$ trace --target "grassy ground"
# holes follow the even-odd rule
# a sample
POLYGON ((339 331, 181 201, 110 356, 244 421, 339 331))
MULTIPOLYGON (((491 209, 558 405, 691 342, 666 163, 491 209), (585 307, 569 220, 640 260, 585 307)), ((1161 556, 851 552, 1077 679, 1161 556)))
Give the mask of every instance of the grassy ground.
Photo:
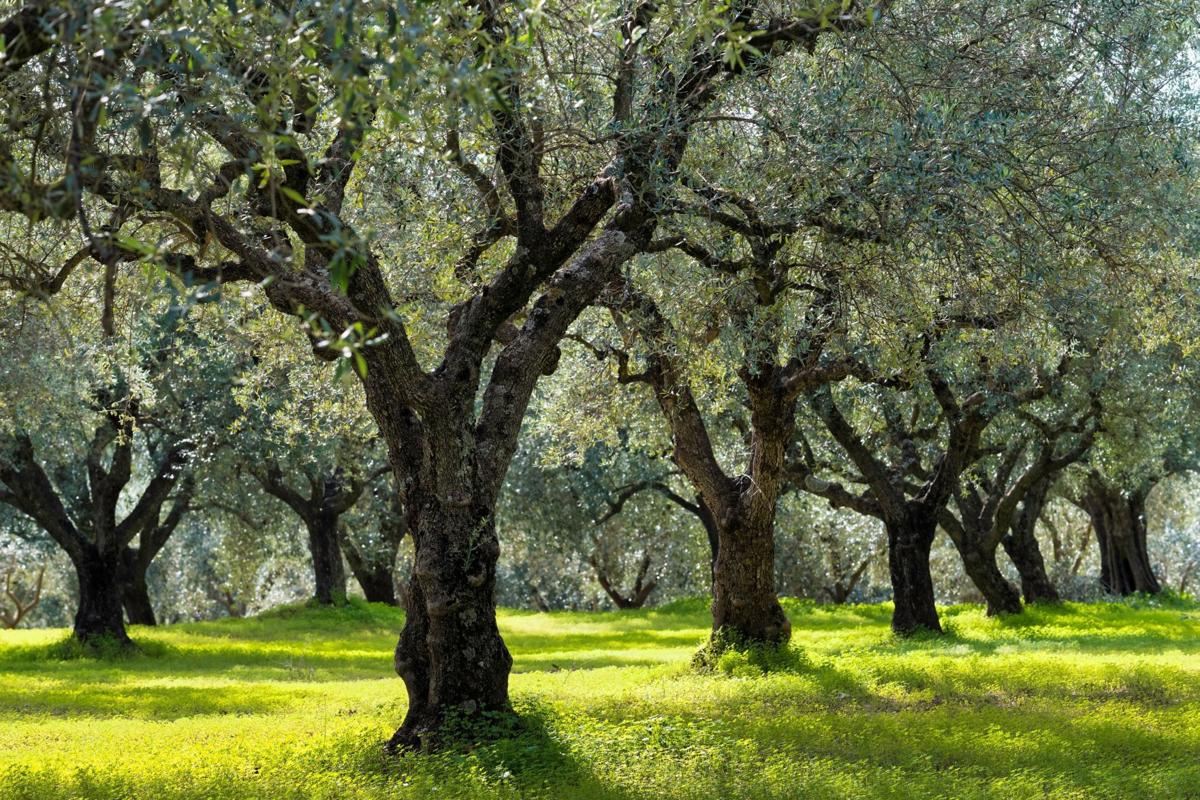
POLYGON ((378 747, 403 716, 404 686, 390 672, 391 650, 403 617, 392 609, 359 605, 338 611, 290 610, 259 618, 133 630, 148 654, 120 661, 62 658, 61 631, 0 632, 0 798, 382 798, 386 797, 711 798, 1200 798, 1200 608, 1193 605, 1079 605, 1033 610, 1016 619, 988 620, 977 607, 946 609, 949 637, 900 642, 887 633, 887 608, 787 606, 794 625, 793 650, 766 675, 748 659, 727 657, 718 675, 692 675, 686 666, 709 625, 704 603, 690 602, 655 611, 587 614, 502 612, 501 627, 515 659, 511 690, 528 724, 521 735, 472 751, 388 761, 378 747))

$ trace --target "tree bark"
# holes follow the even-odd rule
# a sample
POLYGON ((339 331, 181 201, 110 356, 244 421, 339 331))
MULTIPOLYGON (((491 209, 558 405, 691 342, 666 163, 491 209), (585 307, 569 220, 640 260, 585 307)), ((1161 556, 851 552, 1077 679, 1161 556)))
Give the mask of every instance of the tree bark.
POLYGON ((395 669, 407 686, 410 704, 403 724, 388 743, 389 750, 425 749, 434 743, 447 715, 458 713, 470 718, 482 712, 509 712, 508 678, 513 660, 498 631, 495 612, 495 569, 500 550, 491 509, 438 503, 430 497, 417 504, 415 524, 411 526, 415 550, 413 577, 404 628, 395 651, 395 669))
POLYGON ((73 560, 79 586, 79 603, 74 622, 74 635, 80 642, 90 645, 107 639, 124 646, 132 644, 124 626, 122 589, 119 577, 120 565, 120 555, 114 551, 102 551, 89 544, 73 560))
POLYGON ((1021 613, 1023 609, 1020 596, 1016 589, 1000 572, 996 559, 996 553, 1000 543, 999 533, 1007 523, 1009 516, 1007 510, 1001 521, 996 521, 991 502, 983 502, 975 486, 964 491, 962 487, 956 497, 958 516, 952 515, 947 508, 940 516, 940 521, 959 554, 968 577, 985 598, 987 616, 1021 613))
POLYGON ((1001 541, 1005 551, 1017 569, 1021 579, 1021 590, 1026 604, 1041 603, 1058 603, 1062 600, 1048 574, 1036 536, 1036 527, 1045 503, 1050 484, 1047 480, 1034 487, 1026 494, 1019 511, 1014 517, 1012 525, 1001 541))
POLYGON ((338 515, 325 509, 321 509, 305 520, 308 536, 308 544, 312 562, 315 586, 314 601, 321 606, 338 605, 346 603, 346 578, 339 541, 338 515))
MULTIPOLYGON (((193 483, 186 478, 165 520, 160 520, 161 508, 180 478, 181 467, 192 447, 186 443, 174 446, 162 458, 157 469, 130 512, 117 523, 116 507, 132 473, 132 430, 125 428, 123 440, 110 420, 96 431, 86 465, 89 492, 81 504, 80 516, 88 521, 77 527, 36 456, 30 437, 20 433, 12 442, 8 453, 0 452, 0 479, 8 488, 0 492, 0 500, 13 506, 39 524, 71 558, 79 583, 79 601, 74 628, 76 638, 85 644, 106 637, 123 645, 130 644, 123 620, 124 585, 133 575, 126 562, 127 557, 139 563, 144 595, 144 570, 187 510, 193 483), (101 455, 116 442, 109 468, 103 466, 101 455), (143 546, 134 552, 128 545, 138 535, 143 546)), ((131 603, 138 599, 131 592, 131 603)))
POLYGON ((122 601, 126 616, 130 625, 156 625, 156 617, 149 596, 146 578, 148 563, 142 563, 141 554, 138 548, 125 547, 121 555, 121 574, 119 580, 121 585, 122 601))
POLYGON ((381 564, 363 564, 361 568, 355 568, 352 562, 352 571, 364 594, 365 599, 371 603, 381 603, 393 606, 398 605, 392 570, 381 564))
POLYGON ((765 524, 754 525, 744 518, 735 518, 730 524, 718 527, 718 546, 714 572, 712 609, 714 642, 728 637, 737 645, 754 644, 781 645, 790 639, 791 625, 776 596, 773 520, 765 524))
POLYGON ((965 572, 984 597, 987 616, 996 616, 1004 614, 1017 614, 1023 611, 1020 593, 1002 574, 997 565, 995 552, 982 547, 972 547, 971 544, 955 542, 963 562, 965 572))
POLYGON ((709 546, 710 558, 710 575, 714 592, 715 590, 718 557, 720 552, 720 533, 714 516, 701 496, 697 495, 696 501, 697 515, 704 528, 709 546))
POLYGON ((906 520, 885 520, 889 547, 889 567, 894 599, 894 610, 891 625, 893 632, 902 635, 908 635, 923 630, 941 633, 942 630, 936 608, 930 565, 930 553, 936 530, 935 520, 911 513, 906 520))
POLYGON ((1155 594, 1162 590, 1151 566, 1148 553, 1145 508, 1147 490, 1141 489, 1126 493, 1106 485, 1094 475, 1080 503, 1090 517, 1097 536, 1101 558, 1101 582, 1107 592, 1124 596, 1139 592, 1155 594))

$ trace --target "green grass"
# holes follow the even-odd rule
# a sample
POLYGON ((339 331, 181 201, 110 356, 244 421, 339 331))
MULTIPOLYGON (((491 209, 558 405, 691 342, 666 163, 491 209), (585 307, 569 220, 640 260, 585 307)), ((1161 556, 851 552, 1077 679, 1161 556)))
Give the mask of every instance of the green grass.
POLYGON ((403 615, 392 609, 359 605, 332 611, 289 609, 250 619, 132 630, 147 653, 118 660, 63 659, 62 631, 0 631, 0 798, 470 798, 1200 798, 1200 608, 1186 603, 1075 605, 1031 610, 1017 619, 989 620, 977 606, 944 609, 948 637, 901 642, 888 634, 886 606, 834 608, 787 603, 794 628, 793 649, 765 675, 748 657, 725 656, 716 674, 696 675, 687 668, 709 625, 704 602, 692 601, 653 611, 588 614, 501 612, 501 627, 514 656, 513 697, 527 724, 521 735, 468 751, 386 760, 379 746, 403 717, 404 688, 390 670, 391 652, 403 615))

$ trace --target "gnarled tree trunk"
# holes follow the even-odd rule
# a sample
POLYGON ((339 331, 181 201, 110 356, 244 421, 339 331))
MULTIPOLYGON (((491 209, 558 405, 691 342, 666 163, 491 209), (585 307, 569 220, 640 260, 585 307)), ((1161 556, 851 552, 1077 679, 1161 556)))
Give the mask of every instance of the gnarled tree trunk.
POLYGON ((350 564, 352 573, 359 584, 367 601, 373 603, 381 603, 394 606, 398 605, 393 572, 389 566, 381 562, 373 562, 364 560, 356 554, 351 556, 351 550, 346 550, 347 559, 350 564))
POLYGON ((101 550, 92 545, 86 545, 72 559, 79 585, 79 603, 74 622, 74 635, 81 643, 90 644, 107 639, 126 646, 131 643, 124 625, 122 588, 119 577, 120 567, 120 554, 112 549, 101 550))
POLYGON ((1022 613, 1021 595, 999 570, 994 551, 988 552, 985 548, 979 547, 963 546, 956 542, 956 546, 962 558, 965 572, 984 597, 988 616, 1022 613))
POLYGON ((405 720, 388 744, 390 750, 421 749, 435 739, 448 714, 460 713, 468 718, 482 712, 508 712, 508 677, 513 662, 496 625, 494 590, 499 546, 491 510, 469 504, 438 503, 434 498, 424 498, 413 511, 414 568, 405 626, 395 650, 395 669, 405 682, 410 702, 405 720))
POLYGON ((725 637, 738 644, 762 643, 773 645, 785 644, 790 637, 791 625, 778 600, 775 589, 775 560, 773 514, 769 520, 752 520, 749 515, 737 515, 717 526, 718 546, 714 569, 712 610, 714 641, 725 637))
POLYGON ((1046 479, 1027 493, 1009 531, 1004 536, 1001 541, 1005 551, 1016 567, 1021 579, 1021 589, 1026 603, 1057 603, 1061 601, 1059 594, 1048 574, 1036 535, 1036 527, 1045 503, 1050 481, 1046 479))
POLYGON ((989 508, 975 492, 960 492, 955 499, 959 512, 957 517, 945 509, 940 516, 940 522, 961 557, 966 574, 985 599, 988 616, 1019 613, 1023 610, 1019 593, 1000 571, 996 561, 996 553, 999 544, 998 525, 994 520, 989 508))
POLYGON ((1162 589, 1151 566, 1147 548, 1145 504, 1148 491, 1141 489, 1126 493, 1106 485, 1094 475, 1080 503, 1091 518, 1100 549, 1101 561, 1101 580, 1105 589, 1113 594, 1126 595, 1138 592, 1157 593, 1162 589))
POLYGON ((906 518, 898 520, 885 520, 889 549, 889 567, 894 599, 894 610, 891 624, 892 630, 898 634, 907 635, 923 630, 941 633, 942 629, 936 608, 933 584, 930 568, 930 553, 936 530, 934 520, 918 514, 909 514, 906 518))
POLYGON ((117 438, 118 427, 102 427, 97 432, 87 466, 89 493, 78 511, 82 523, 77 526, 35 455, 32 439, 21 433, 12 441, 7 453, 0 449, 0 479, 7 487, 0 498, 37 522, 71 558, 78 579, 79 602, 74 625, 75 638, 86 644, 107 638, 122 645, 130 644, 123 617, 124 585, 133 576, 127 559, 143 562, 140 573, 144 585, 145 567, 186 513, 192 490, 191 480, 185 478, 165 520, 160 521, 161 508, 181 477, 181 468, 191 449, 190 443, 179 444, 167 452, 130 513, 118 522, 115 514, 122 492, 132 475, 132 431, 125 422, 124 438, 117 438), (99 457, 107 445, 116 444, 109 469, 105 469, 99 457), (128 545, 138 535, 146 552, 133 551, 128 545))

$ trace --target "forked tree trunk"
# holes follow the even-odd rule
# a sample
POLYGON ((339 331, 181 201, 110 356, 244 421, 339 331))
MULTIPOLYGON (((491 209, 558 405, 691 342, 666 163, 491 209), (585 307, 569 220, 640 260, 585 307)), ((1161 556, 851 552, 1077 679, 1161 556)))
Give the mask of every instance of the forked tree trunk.
POLYGON ((936 608, 930 565, 930 554, 937 527, 931 514, 928 519, 911 513, 906 519, 885 521, 889 548, 889 567, 894 599, 894 609, 891 626, 895 634, 906 635, 924 630, 941 633, 942 629, 936 608))
POLYGON ((79 586, 79 603, 74 622, 74 635, 83 644, 92 644, 107 639, 122 645, 131 645, 124 623, 121 586, 119 574, 121 558, 117 552, 103 551, 88 545, 73 560, 79 586))
POLYGON ((632 589, 627 594, 614 585, 600 558, 593 556, 588 560, 595 571, 598 583, 619 610, 634 610, 642 608, 657 585, 657 581, 653 579, 647 580, 652 560, 647 552, 639 563, 632 589))
POLYGON ((408 689, 409 707, 405 720, 388 744, 390 750, 423 749, 436 741, 446 716, 457 713, 470 718, 481 712, 509 712, 508 677, 513 661, 496 625, 494 592, 499 545, 491 509, 442 504, 427 498, 413 510, 414 567, 405 624, 395 651, 395 668, 408 689))
POLYGON ((147 563, 142 565, 138 549, 127 547, 122 550, 120 580, 123 605, 129 624, 156 626, 156 617, 149 597, 147 581, 147 563))
POLYGON ((344 604, 346 600, 346 578, 339 541, 338 515, 322 511, 305 520, 308 536, 308 541, 312 562, 315 586, 314 599, 317 604, 324 605, 344 604))
POLYGON ((718 526, 718 545, 714 571, 712 609, 714 642, 726 638, 738 645, 756 644, 781 645, 790 639, 791 625, 776 596, 774 579, 775 575, 773 520, 754 526, 744 519, 734 519, 730 525, 718 526))
POLYGON ((1021 590, 1026 604, 1041 603, 1058 603, 1062 600, 1048 574, 1036 535, 1036 528, 1042 512, 1050 486, 1050 481, 1046 479, 1028 491, 1013 521, 1011 528, 1003 537, 1001 541, 1003 548, 1015 566, 1021 578, 1021 590))
POLYGON ((1126 595, 1138 592, 1157 593, 1162 589, 1151 566, 1147 548, 1147 537, 1145 515, 1146 491, 1137 491, 1126 495, 1093 479, 1081 503, 1091 518, 1099 546, 1101 558, 1101 580, 1105 589, 1113 594, 1126 595))

